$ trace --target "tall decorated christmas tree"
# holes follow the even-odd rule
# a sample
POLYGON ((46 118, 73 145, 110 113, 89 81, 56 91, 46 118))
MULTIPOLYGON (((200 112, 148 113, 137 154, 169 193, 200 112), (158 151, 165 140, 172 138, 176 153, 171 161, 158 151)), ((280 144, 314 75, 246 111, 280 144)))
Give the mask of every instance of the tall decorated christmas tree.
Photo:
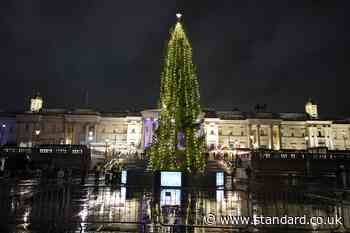
POLYGON ((203 154, 204 135, 201 126, 201 114, 199 86, 192 59, 192 51, 191 46, 181 23, 181 14, 177 14, 178 21, 175 26, 171 31, 169 40, 167 44, 163 69, 161 76, 159 105, 160 111, 159 122, 154 139, 149 151, 150 161, 150 166, 154 171, 161 170, 174 170, 190 172, 203 172, 205 166, 205 162, 203 154))

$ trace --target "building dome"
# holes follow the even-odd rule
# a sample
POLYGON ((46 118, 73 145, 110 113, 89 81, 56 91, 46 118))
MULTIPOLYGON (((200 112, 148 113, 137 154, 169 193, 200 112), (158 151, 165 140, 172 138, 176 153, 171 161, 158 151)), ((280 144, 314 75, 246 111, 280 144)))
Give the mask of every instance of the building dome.
POLYGON ((31 97, 30 110, 32 112, 38 112, 42 110, 43 103, 43 99, 39 93, 37 93, 31 97))
POLYGON ((310 98, 305 105, 305 111, 311 119, 312 118, 318 118, 318 111, 317 106, 310 98))

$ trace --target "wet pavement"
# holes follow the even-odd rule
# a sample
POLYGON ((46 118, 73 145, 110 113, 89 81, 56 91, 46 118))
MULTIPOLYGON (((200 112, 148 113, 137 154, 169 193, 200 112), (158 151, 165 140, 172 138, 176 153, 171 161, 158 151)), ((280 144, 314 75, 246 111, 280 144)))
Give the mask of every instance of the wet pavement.
POLYGON ((308 179, 301 177, 295 177, 291 180, 282 176, 261 176, 249 182, 245 180, 236 180, 229 176, 225 178, 225 186, 215 189, 206 189, 191 187, 184 189, 162 189, 146 187, 134 187, 111 185, 105 185, 103 178, 96 182, 93 177, 88 178, 83 186, 78 178, 68 183, 63 180, 54 180, 43 182, 39 179, 24 180, 6 179, 0 180, 1 189, 0 194, 0 232, 131 232, 301 232, 331 232, 350 229, 350 192, 343 189, 338 189, 326 180, 308 179), (331 224, 288 224, 257 225, 241 223, 221 222, 228 216, 287 216, 315 216, 328 217, 341 216, 343 225, 331 224), (215 221, 211 219, 214 215, 215 221))

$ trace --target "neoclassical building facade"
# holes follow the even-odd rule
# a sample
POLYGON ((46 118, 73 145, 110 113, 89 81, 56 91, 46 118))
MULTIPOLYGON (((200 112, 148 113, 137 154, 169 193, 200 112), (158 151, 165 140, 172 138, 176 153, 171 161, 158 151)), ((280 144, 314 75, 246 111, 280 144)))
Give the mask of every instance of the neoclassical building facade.
POLYGON ((344 149, 349 148, 348 145, 350 130, 350 121, 345 120, 341 121, 337 120, 311 119, 305 113, 285 113, 275 114, 262 112, 253 114, 249 113, 244 114, 236 110, 231 112, 216 112, 216 118, 205 118, 206 139, 208 147, 214 148, 218 146, 222 146, 230 148, 262 148, 275 150, 284 149, 305 149, 315 147, 326 147, 330 149, 344 149))
MULTIPOLYGON (((207 110, 204 115, 203 127, 206 135, 206 142, 208 149, 225 148, 229 149, 240 148, 248 148, 252 149, 262 148, 275 150, 284 149, 304 149, 316 147, 326 147, 331 150, 335 149, 339 150, 350 149, 350 119, 333 120, 311 117, 306 113, 280 113, 276 114, 264 112, 250 113, 244 113, 237 111, 219 111, 207 110)), ((157 126, 158 110, 146 110, 139 112, 99 112, 87 109, 68 110, 60 109, 43 109, 39 111, 16 114, 16 136, 17 144, 21 146, 32 146, 36 144, 86 144, 102 150, 107 147, 116 151, 135 149, 143 150, 151 144, 155 129, 157 126)))
MULTIPOLYGON (((19 146, 30 147, 39 144, 81 144, 88 145, 98 151, 141 151, 150 146, 158 123, 159 110, 153 109, 136 112, 100 112, 89 109, 77 109, 73 110, 59 109, 42 109, 42 98, 37 94, 32 100, 30 111, 16 114, 0 116, 0 121, 7 127, 4 132, 12 132, 11 137, 19 146)), ((308 101, 305 106, 305 113, 271 113, 261 110, 249 113, 245 113, 238 111, 225 111, 205 110, 203 116, 203 127, 206 139, 206 145, 209 150, 230 150, 239 148, 254 149, 262 148, 271 150, 290 149, 303 150, 318 147, 326 147, 331 150, 343 150, 350 149, 350 119, 324 119, 319 117, 316 104, 308 101)))

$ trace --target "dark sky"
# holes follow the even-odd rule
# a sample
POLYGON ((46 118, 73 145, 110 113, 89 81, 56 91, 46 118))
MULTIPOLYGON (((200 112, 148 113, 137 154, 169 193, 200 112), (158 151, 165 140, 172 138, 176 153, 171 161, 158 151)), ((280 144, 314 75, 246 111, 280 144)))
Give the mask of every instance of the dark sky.
POLYGON ((320 113, 328 115, 350 115, 349 88, 349 67, 350 40, 349 21, 347 1, 329 0, 272 0, 171 1, 99 0, 33 0, 1 0, 0 7, 0 46, 1 74, 0 109, 19 109, 28 108, 29 96, 38 91, 44 96, 45 107, 54 108, 67 107, 71 108, 82 107, 84 103, 84 91, 89 90, 89 102, 91 107, 105 110, 135 108, 153 108, 158 100, 160 74, 165 42, 169 36, 169 29, 176 21, 175 14, 179 9, 184 15, 183 21, 192 45, 199 78, 202 105, 206 107, 229 110, 236 108, 246 111, 252 110, 257 103, 266 103, 271 112, 304 112, 304 103, 310 96, 318 103, 320 113))

